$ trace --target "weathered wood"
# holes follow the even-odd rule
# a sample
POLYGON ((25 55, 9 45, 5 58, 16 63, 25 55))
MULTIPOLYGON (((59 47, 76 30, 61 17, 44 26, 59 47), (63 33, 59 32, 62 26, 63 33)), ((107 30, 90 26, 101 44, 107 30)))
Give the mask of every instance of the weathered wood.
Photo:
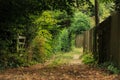
POLYGON ((18 36, 19 39, 26 39, 26 37, 22 36, 18 36))
POLYGON ((110 47, 110 54, 113 62, 118 65, 120 66, 120 13, 115 13, 114 15, 113 13, 112 19, 112 23, 111 32, 110 45, 111 49, 110 47))
POLYGON ((98 56, 99 60, 99 63, 102 63, 109 60, 110 44, 110 38, 111 34, 110 36, 111 24, 111 16, 109 17, 104 21, 100 24, 99 25, 96 29, 97 29, 97 38, 98 36, 97 42, 97 46, 98 50, 97 48, 98 52, 99 58, 98 56))
POLYGON ((104 21, 101 23, 92 31, 92 29, 88 31, 87 30, 84 34, 84 46, 83 44, 84 51, 88 51, 94 53, 94 50, 96 51, 95 53, 97 53, 98 57, 99 64, 100 63, 104 63, 102 62, 110 61, 114 63, 118 66, 120 66, 120 21, 119 23, 120 19, 120 13, 115 13, 109 17, 104 21), (96 36, 97 40, 95 42, 94 40, 94 36, 96 36), (94 35, 93 34, 94 32, 94 30, 96 35, 94 35), (96 46, 93 45, 96 44, 96 46), (93 37, 91 36, 93 35, 93 37))
POLYGON ((84 37, 83 48, 83 52, 89 52, 90 48, 89 49, 90 42, 89 38, 90 40, 89 35, 89 31, 85 31, 84 33, 84 37))
POLYGON ((78 34, 80 35, 76 35, 75 40, 75 47, 79 48, 82 47, 83 47, 83 34, 78 34))
POLYGON ((24 52, 25 50, 25 43, 26 37, 24 36, 18 36, 17 41, 17 52, 24 52))

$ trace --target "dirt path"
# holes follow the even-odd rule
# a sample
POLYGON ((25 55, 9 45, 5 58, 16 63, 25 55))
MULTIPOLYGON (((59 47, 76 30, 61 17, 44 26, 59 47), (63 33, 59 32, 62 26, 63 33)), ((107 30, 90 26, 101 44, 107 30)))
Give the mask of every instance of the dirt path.
POLYGON ((74 56, 73 54, 73 58, 70 62, 70 64, 75 64, 73 65, 77 64, 75 65, 79 64, 82 64, 82 61, 80 59, 80 55, 79 54, 75 54, 74 56))
POLYGON ((74 59, 70 60, 69 64, 70 63, 72 65, 79 65, 77 64, 82 65, 83 64, 80 58, 83 52, 82 48, 80 49, 79 49, 78 53, 80 54, 74 53, 73 58, 74 59))
MULTIPOLYGON (((57 57, 63 61, 61 62, 66 61, 68 60, 69 62, 70 60, 69 64, 62 64, 58 66, 50 66, 48 63, 47 65, 39 64, 32 66, 23 68, 19 68, 9 69, 0 73, 0 80, 120 80, 120 77, 117 75, 111 75, 104 70, 92 67, 90 67, 86 65, 82 64, 82 63, 79 57, 80 57, 81 54, 74 54, 77 52, 71 52, 71 54, 65 54, 60 57, 58 55, 57 57)), ((58 60, 57 58, 56 60, 58 60)))
POLYGON ((0 80, 120 80, 120 78, 116 75, 111 75, 107 73, 103 70, 98 69, 90 67, 83 65, 65 65, 53 67, 44 66, 44 67, 40 65, 36 65, 31 67, 25 68, 21 68, 23 69, 17 68, 19 69, 14 69, 8 70, 0 74, 0 80))

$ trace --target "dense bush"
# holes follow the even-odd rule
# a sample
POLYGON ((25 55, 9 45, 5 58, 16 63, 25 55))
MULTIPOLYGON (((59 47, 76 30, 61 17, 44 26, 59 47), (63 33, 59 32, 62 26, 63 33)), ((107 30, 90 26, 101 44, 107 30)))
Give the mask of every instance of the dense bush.
POLYGON ((16 53, 10 53, 6 55, 4 54, 5 55, 0 57, 1 58, 0 63, 0 69, 8 68, 9 67, 10 68, 24 66, 29 66, 29 63, 27 58, 29 57, 27 55, 29 54, 27 52, 23 52, 18 54, 16 53))
POLYGON ((91 64, 89 65, 94 64, 96 63, 96 62, 92 54, 90 53, 86 53, 82 55, 82 62, 85 64, 91 64))
POLYGON ((68 16, 66 12, 64 11, 62 12, 58 10, 52 11, 46 10, 48 11, 45 11, 40 15, 35 22, 39 28, 40 29, 44 29, 49 31, 52 36, 53 40, 52 38, 52 46, 51 44, 52 50, 53 52, 62 51, 69 51, 70 45, 69 33, 67 29, 63 29, 69 25, 65 23, 69 22, 68 21, 68 17, 66 16, 68 16))
POLYGON ((55 41, 57 41, 56 44, 56 51, 61 51, 65 52, 70 51, 71 47, 70 44, 71 46, 71 42, 69 38, 69 34, 68 29, 66 29, 66 28, 62 30, 58 36, 57 40, 55 41))
POLYGON ((52 38, 52 35, 46 30, 40 30, 38 33, 38 34, 33 41, 32 46, 32 52, 33 56, 32 54, 32 60, 38 62, 44 62, 46 58, 49 58, 52 52, 51 42, 52 38))
POLYGON ((70 30, 72 33, 76 34, 80 34, 84 31, 89 29, 90 27, 90 20, 88 16, 80 12, 75 12, 74 16, 73 16, 71 25, 70 30))
POLYGON ((80 34, 84 31, 89 29, 90 27, 90 20, 88 16, 80 12, 75 12, 75 13, 72 19, 70 20, 72 20, 71 25, 70 27, 66 28, 65 28, 59 33, 60 34, 55 37, 57 37, 55 42, 57 45, 58 46, 54 49, 57 51, 62 51, 66 52, 71 50, 71 46, 75 44, 71 44, 74 43, 74 39, 77 34, 80 34))
POLYGON ((77 35, 82 34, 82 33, 90 28, 90 17, 81 12, 78 12, 76 11, 73 16, 73 18, 71 18, 71 22, 72 20, 71 25, 69 28, 69 32, 71 33, 71 37, 72 45, 70 46, 74 46, 75 44, 75 40, 77 35))

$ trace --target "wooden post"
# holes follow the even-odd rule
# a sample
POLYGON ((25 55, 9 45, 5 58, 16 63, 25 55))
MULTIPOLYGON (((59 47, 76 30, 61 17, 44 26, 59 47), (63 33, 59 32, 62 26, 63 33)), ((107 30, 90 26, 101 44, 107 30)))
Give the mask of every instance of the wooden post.
MULTIPOLYGON (((95 24, 96 28, 99 24, 99 4, 98 0, 95 0, 95 22, 96 26, 95 24)), ((98 59, 98 55, 99 56, 97 52, 97 32, 95 27, 94 32, 94 48, 93 46, 94 50, 93 49, 94 56, 97 60, 98 59)))
POLYGON ((99 23, 99 4, 98 0, 95 0, 95 23, 97 27, 99 23))

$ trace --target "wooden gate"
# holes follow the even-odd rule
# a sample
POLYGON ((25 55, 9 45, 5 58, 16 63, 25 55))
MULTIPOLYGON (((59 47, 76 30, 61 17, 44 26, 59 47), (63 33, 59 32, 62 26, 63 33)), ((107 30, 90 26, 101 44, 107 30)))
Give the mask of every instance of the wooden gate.
POLYGON ((18 36, 17 41, 17 52, 24 52, 25 50, 25 43, 26 37, 24 36, 18 36))

